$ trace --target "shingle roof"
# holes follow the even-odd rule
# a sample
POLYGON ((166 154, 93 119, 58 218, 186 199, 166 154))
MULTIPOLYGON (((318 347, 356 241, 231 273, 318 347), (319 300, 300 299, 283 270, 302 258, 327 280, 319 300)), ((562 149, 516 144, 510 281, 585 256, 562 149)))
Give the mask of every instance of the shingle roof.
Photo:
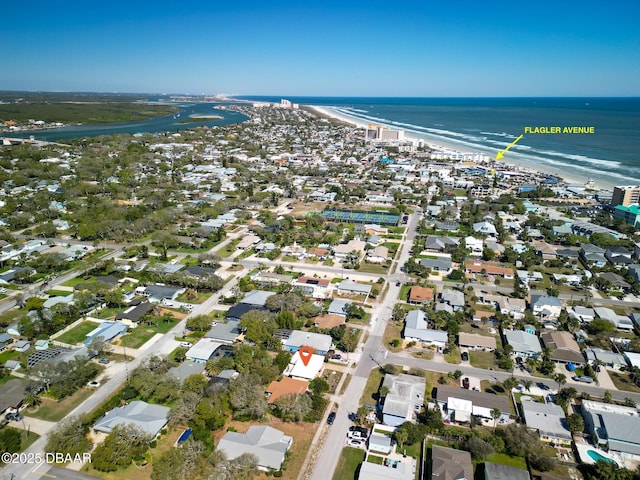
POLYGON ((133 401, 122 408, 117 407, 108 412, 95 423, 94 428, 97 431, 108 433, 117 425, 132 424, 140 428, 151 436, 155 437, 162 428, 167 424, 170 408, 158 405, 151 404, 141 401, 133 401))

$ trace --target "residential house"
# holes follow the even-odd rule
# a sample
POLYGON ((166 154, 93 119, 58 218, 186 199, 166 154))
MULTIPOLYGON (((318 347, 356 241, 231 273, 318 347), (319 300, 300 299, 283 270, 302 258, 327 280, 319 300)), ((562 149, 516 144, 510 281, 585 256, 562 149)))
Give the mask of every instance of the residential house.
POLYGON ((312 319, 314 326, 323 329, 330 329, 336 327, 345 323, 346 317, 342 315, 330 314, 325 314, 316 316, 312 319))
POLYGON ((139 428, 146 434, 153 438, 157 436, 160 431, 168 423, 169 407, 150 404, 143 401, 136 400, 127 404, 123 407, 115 407, 97 420, 93 427, 95 431, 109 434, 114 427, 121 425, 133 425, 139 428))
POLYGON ((610 452, 618 453, 624 457, 635 457, 640 456, 640 414, 636 408, 617 405, 610 403, 603 403, 583 399, 581 411, 585 422, 585 430, 594 440, 597 445, 610 452))
POLYGON ((557 320, 562 310, 562 303, 560 299, 554 296, 542 295, 532 295, 531 297, 530 306, 533 314, 544 320, 557 320))
POLYGON ((337 292, 341 295, 365 295, 365 297, 369 297, 373 285, 357 283, 351 280, 347 279, 337 284, 336 287, 337 292))
POLYGON ((323 334, 298 330, 293 330, 286 341, 283 342, 285 350, 292 352, 296 352, 303 346, 307 346, 313 348, 315 352, 321 355, 325 355, 328 351, 332 349, 332 339, 330 335, 323 334))
POLYGON ((536 254, 541 257, 544 261, 557 259, 557 255, 558 256, 556 247, 543 241, 533 240, 531 243, 536 254))
POLYGON ((436 330, 427 328, 426 314, 421 310, 412 310, 405 316, 404 340, 419 342, 431 346, 435 346, 438 351, 443 351, 448 342, 448 336, 446 331, 436 330))
POLYGON ((431 448, 431 478, 439 480, 474 480, 474 475, 473 465, 470 452, 433 444, 431 448))
POLYGON ((611 289, 620 290, 628 292, 631 291, 631 285, 627 282, 626 282, 622 276, 616 273, 612 272, 600 272, 596 274, 598 278, 605 280, 611 289))
POLYGON ((472 236, 468 236, 464 238, 465 244, 465 248, 469 251, 469 255, 473 257, 481 257, 483 252, 484 245, 482 239, 478 239, 472 236))
MULTIPOLYGON (((509 399, 505 396, 484 392, 475 391, 462 388, 439 385, 435 389, 435 395, 434 399, 443 415, 443 419, 447 419, 453 423, 469 423, 472 415, 478 419, 493 422, 492 411, 495 408, 499 409, 501 413, 500 418, 495 420, 504 422, 508 420, 511 414, 511 405, 509 399)), ((435 404, 430 403, 430 407, 435 407, 435 404)))
POLYGON ((442 253, 451 251, 458 247, 459 243, 459 239, 455 237, 439 236, 433 235, 429 235, 425 242, 425 249, 429 252, 437 252, 442 253))
POLYGON ((166 285, 154 284, 146 287, 140 287, 136 288, 136 292, 148 297, 149 301, 157 303, 164 301, 174 301, 178 295, 184 292, 184 288, 173 287, 166 285))
POLYGON ((243 330, 238 319, 231 318, 227 318, 225 322, 216 322, 209 331, 205 334, 205 338, 211 339, 211 340, 225 344, 232 344, 242 340, 243 338, 243 330))
POLYGON ((567 425, 566 417, 562 408, 558 405, 554 403, 539 403, 532 400, 521 402, 521 408, 527 427, 537 431, 542 441, 551 443, 567 445, 571 444, 572 439, 572 435, 567 425))
POLYGON ((1 352, 8 348, 13 342, 14 341, 12 337, 6 333, 0 333, 0 352, 1 352))
POLYGON ((198 374, 201 375, 205 369, 205 363, 198 363, 186 360, 178 366, 171 368, 166 372, 176 378, 181 385, 189 376, 198 374))
POLYGON ((505 267, 498 264, 487 262, 475 261, 465 263, 465 272, 469 274, 483 274, 487 276, 493 276, 502 277, 506 279, 514 279, 514 270, 509 267, 505 267))
POLYGON ((253 290, 246 293, 240 303, 250 305, 261 307, 264 307, 268 298, 276 294, 275 292, 272 292, 260 290, 253 290))
POLYGON ((261 240, 259 236, 255 235, 245 235, 236 246, 237 249, 242 250, 247 250, 251 248, 260 243, 261 240))
POLYGON ((125 323, 117 321, 104 321, 98 325, 95 329, 88 333, 83 343, 85 346, 89 346, 94 340, 99 339, 103 342, 109 342, 117 337, 126 333, 129 326, 125 323))
POLYGON ((496 228, 492 223, 485 221, 481 222, 473 223, 473 228, 474 232, 479 233, 483 235, 490 236, 497 236, 497 232, 496 228))
POLYGON ((27 383, 20 379, 11 379, 3 384, 0 390, 0 414, 4 414, 10 408, 17 410, 22 404, 27 392, 26 389, 27 383))
POLYGON ((389 231, 387 227, 383 227, 377 224, 366 224, 364 225, 363 226, 363 232, 368 235, 386 235, 390 232, 389 231))
POLYGON ((511 345, 513 349, 513 356, 530 357, 538 357, 542 352, 542 348, 539 340, 536 335, 520 330, 505 330, 503 333, 507 344, 511 345))
POLYGON ((383 263, 389 259, 389 252, 387 247, 382 246, 378 246, 368 252, 366 257, 366 261, 372 263, 383 263))
POLYGON ((431 270, 432 272, 436 272, 440 273, 444 275, 449 274, 452 270, 452 262, 450 256, 440 256, 442 257, 430 258, 423 258, 419 259, 420 265, 431 270))
POLYGON ((384 459, 381 464, 364 461, 359 468, 358 480, 413 480, 416 476, 416 460, 411 457, 406 456, 401 459, 384 459))
POLYGON ((228 320, 234 320, 239 322, 243 315, 251 311, 268 311, 265 307, 258 305, 248 304, 244 303, 240 303, 229 308, 224 316, 228 320))
POLYGON ((284 376, 306 381, 310 381, 319 376, 322 371, 323 371, 325 362, 325 357, 317 354, 312 354, 307 363, 303 362, 300 356, 300 352, 296 351, 292 356, 290 361, 283 373, 284 376))
POLYGON ((421 377, 404 374, 396 375, 392 375, 386 374, 382 386, 386 388, 388 393, 384 398, 384 404, 382 408, 383 420, 384 424, 392 426, 398 426, 407 421, 413 421, 415 412, 419 410, 424 404, 424 395, 426 386, 425 379, 421 377))
POLYGON ((326 278, 319 278, 307 276, 302 276, 297 278, 293 284, 295 288, 300 289, 305 294, 317 299, 322 299, 326 298, 330 284, 330 280, 326 278))
POLYGON ((348 315, 348 309, 350 305, 352 305, 350 301, 339 299, 334 299, 330 304, 327 310, 327 314, 340 315, 346 318, 348 315))
POLYGON ((633 252, 622 246, 608 247, 605 253, 606 259, 613 265, 619 267, 625 267, 630 265, 634 263, 633 256, 633 252))
POLYGON ((485 472, 484 480, 530 480, 530 476, 528 471, 520 468, 507 465, 490 462, 484 462, 485 472))
POLYGON ((458 343, 460 348, 464 348, 469 350, 492 351, 496 350, 496 338, 492 336, 488 336, 470 333, 460 332, 458 343))
POLYGON ((619 369, 626 366, 627 364, 625 357, 621 354, 595 347, 587 348, 584 352, 588 362, 592 363, 596 363, 605 367, 610 368, 619 369))
POLYGON ((552 361, 560 363, 572 363, 576 365, 581 365, 585 363, 585 359, 572 333, 565 331, 550 331, 541 333, 540 338, 546 347, 551 350, 549 357, 552 361))
POLYGON ((465 305, 465 301, 464 292, 457 290, 452 289, 444 288, 440 294, 440 298, 441 302, 447 304, 451 306, 454 312, 463 310, 465 305))
POLYGON ((605 250, 595 245, 586 243, 588 244, 582 244, 580 250, 579 257, 585 266, 591 266, 600 268, 604 267, 607 263, 607 259, 605 256, 605 250))
POLYGON ((392 444, 392 430, 389 433, 380 429, 385 425, 376 425, 373 430, 368 440, 368 448, 370 452, 380 453, 384 455, 390 454, 393 449, 392 444))
POLYGON ((595 307, 594 310, 597 317, 608 321, 612 324, 617 328, 621 330, 628 331, 632 331, 634 327, 632 320, 627 316, 622 315, 618 315, 615 311, 606 307, 595 307))
POLYGON ((141 302, 139 300, 135 300, 129 304, 130 306, 123 312, 116 314, 115 320, 127 324, 136 324, 140 321, 142 317, 152 312, 153 312, 154 306, 151 302, 147 301, 141 302))
POLYGON ((274 404, 277 399, 285 395, 296 394, 304 394, 307 390, 309 383, 308 381, 293 378, 285 376, 279 380, 271 382, 269 386, 267 387, 266 392, 268 396, 268 404, 274 404))
POLYGON ((19 352, 23 353, 28 351, 29 350, 31 346, 30 342, 22 340, 17 340, 13 345, 13 350, 19 352))
POLYGON ((343 260, 347 258, 352 252, 360 258, 364 252, 366 246, 366 242, 359 240, 352 239, 345 244, 340 244, 333 247, 333 254, 336 259, 343 260))
POLYGON ((258 459, 258 468, 264 471, 275 470, 280 470, 285 459, 286 453, 289 449, 293 441, 292 437, 285 435, 281 431, 269 426, 258 426, 254 425, 249 427, 245 433, 233 432, 229 431, 222 437, 217 446, 217 450, 223 451, 226 455, 228 459, 232 460, 246 453, 256 455, 258 459))
POLYGON ((216 341, 210 338, 202 338, 186 352, 186 359, 198 363, 205 363, 212 358, 216 352, 223 344, 216 341))
POLYGON ((414 304, 423 305, 429 303, 433 301, 434 295, 434 289, 420 286, 416 285, 411 287, 409 291, 408 304, 414 304))
POLYGON ((595 317, 595 312, 593 308, 581 306, 575 306, 567 309, 569 316, 576 318, 582 323, 588 323, 592 321, 595 317))

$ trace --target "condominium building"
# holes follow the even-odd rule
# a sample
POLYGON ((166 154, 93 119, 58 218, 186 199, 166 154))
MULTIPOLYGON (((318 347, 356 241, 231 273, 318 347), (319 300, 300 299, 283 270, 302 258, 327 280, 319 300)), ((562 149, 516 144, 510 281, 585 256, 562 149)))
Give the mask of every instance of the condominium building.
POLYGON ((640 204, 640 185, 638 186, 615 186, 613 192, 611 204, 612 207, 619 205, 627 206, 636 204, 640 204))

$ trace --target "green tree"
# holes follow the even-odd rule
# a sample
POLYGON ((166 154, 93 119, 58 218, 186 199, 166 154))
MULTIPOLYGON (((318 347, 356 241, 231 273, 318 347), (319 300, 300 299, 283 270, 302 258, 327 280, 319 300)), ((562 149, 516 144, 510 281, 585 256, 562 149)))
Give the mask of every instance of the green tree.
POLYGON ((574 413, 566 417, 568 429, 573 433, 578 433, 584 431, 584 421, 582 416, 574 413))
POLYGON ((558 384, 558 388, 560 388, 566 383, 567 379, 566 375, 562 373, 556 373, 553 378, 556 383, 558 384))
POLYGON ((133 460, 142 456, 148 448, 151 438, 141 428, 131 425, 119 425, 115 426, 105 439, 92 453, 92 466, 97 470, 104 472, 111 472, 129 466, 133 460))
POLYGON ((21 441, 21 435, 20 431, 14 428, 10 427, 6 427, 1 429, 0 430, 0 453, 16 453, 20 451, 22 442, 21 441))
POLYGON ((48 435, 45 447, 45 452, 69 454, 74 455, 86 453, 91 449, 92 443, 87 436, 89 432, 89 419, 75 416, 66 418, 60 422, 52 429, 48 435))

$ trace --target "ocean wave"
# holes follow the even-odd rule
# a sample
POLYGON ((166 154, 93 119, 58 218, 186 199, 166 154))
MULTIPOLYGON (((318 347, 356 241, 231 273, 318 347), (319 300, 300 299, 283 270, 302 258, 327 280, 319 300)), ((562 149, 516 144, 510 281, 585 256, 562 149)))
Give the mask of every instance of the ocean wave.
POLYGON ((480 133, 484 135, 489 135, 513 139, 518 138, 515 135, 504 132, 499 133, 493 132, 489 132, 481 131, 480 133))
POLYGON ((622 164, 618 161, 598 159, 593 158, 582 155, 574 154, 567 154, 560 152, 554 151, 540 150, 536 150, 536 153, 564 158, 577 161, 605 167, 614 168, 619 168, 622 164))

